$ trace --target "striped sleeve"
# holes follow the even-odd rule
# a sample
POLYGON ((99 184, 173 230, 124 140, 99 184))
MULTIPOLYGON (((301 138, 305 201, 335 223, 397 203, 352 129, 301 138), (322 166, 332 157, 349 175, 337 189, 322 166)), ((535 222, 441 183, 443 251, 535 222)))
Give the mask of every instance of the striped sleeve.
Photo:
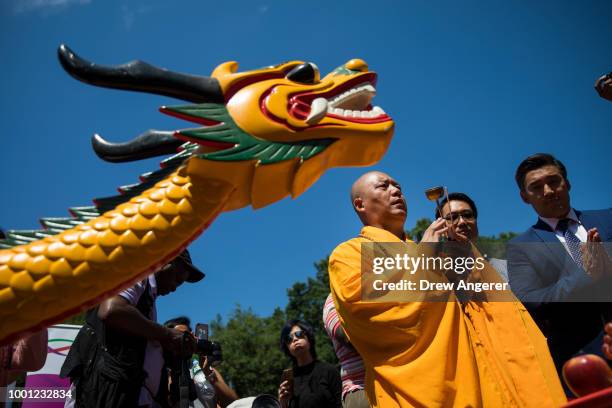
POLYGON ((332 339, 334 338, 337 330, 340 325, 340 321, 334 303, 331 293, 327 296, 323 309, 323 321, 325 329, 329 337, 332 339))

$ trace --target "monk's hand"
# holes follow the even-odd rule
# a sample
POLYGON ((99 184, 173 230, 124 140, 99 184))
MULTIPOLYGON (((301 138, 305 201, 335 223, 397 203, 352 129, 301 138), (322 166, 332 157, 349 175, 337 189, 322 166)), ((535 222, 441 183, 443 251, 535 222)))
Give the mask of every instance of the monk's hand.
POLYGON ((438 218, 426 229, 420 242, 430 242, 435 243, 440 241, 442 237, 447 237, 448 233, 450 229, 446 222, 443 218, 438 218))
POLYGON ((603 343, 602 350, 604 355, 608 360, 612 360, 612 322, 608 322, 605 326, 604 329, 605 333, 603 343))
POLYGON ((608 277, 612 276, 612 263, 604 247, 599 233, 597 228, 593 228, 587 232, 587 243, 581 246, 582 258, 583 265, 585 270, 594 280, 598 280, 604 277, 608 277))
POLYGON ((599 95, 601 97, 610 101, 612 101, 612 73, 599 77, 595 84, 595 88, 599 95))

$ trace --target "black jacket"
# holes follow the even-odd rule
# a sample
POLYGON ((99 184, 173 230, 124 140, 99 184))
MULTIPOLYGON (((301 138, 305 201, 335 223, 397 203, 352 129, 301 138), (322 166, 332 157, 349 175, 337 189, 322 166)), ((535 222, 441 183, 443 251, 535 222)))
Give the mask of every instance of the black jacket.
MULTIPOLYGON (((130 408, 138 406, 139 395, 147 374, 143 369, 143 365, 147 341, 144 337, 131 336, 108 327, 98 318, 98 307, 87 311, 86 323, 80 330, 61 369, 60 377, 64 378, 69 377, 76 387, 76 406, 80 408, 103 408, 107 407, 130 408)), ((136 307, 144 316, 148 317, 153 305, 153 299, 150 293, 148 279, 146 287, 136 307)))

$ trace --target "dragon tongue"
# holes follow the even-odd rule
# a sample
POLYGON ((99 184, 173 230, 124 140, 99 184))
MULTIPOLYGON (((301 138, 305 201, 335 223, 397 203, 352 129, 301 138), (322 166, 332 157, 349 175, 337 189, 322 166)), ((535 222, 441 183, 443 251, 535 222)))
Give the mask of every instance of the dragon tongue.
POLYGON ((313 125, 317 123, 324 117, 327 112, 328 103, 327 99, 321 97, 313 100, 311 104, 311 109, 310 113, 306 119, 306 124, 313 125))

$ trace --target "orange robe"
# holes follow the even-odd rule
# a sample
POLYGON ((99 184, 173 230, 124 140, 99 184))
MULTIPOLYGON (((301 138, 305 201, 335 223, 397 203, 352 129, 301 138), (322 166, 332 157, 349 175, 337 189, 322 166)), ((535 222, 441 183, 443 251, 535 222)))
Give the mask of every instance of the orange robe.
POLYGON ((354 238, 338 246, 331 255, 329 263, 330 286, 342 325, 354 346, 363 358, 366 368, 366 392, 373 407, 392 407, 557 407, 567 402, 544 337, 526 310, 520 302, 468 302, 463 307, 456 299, 445 302, 399 302, 363 301, 361 283, 361 244, 368 242, 401 242, 396 236, 385 230, 367 226, 362 229, 360 237, 354 238))

